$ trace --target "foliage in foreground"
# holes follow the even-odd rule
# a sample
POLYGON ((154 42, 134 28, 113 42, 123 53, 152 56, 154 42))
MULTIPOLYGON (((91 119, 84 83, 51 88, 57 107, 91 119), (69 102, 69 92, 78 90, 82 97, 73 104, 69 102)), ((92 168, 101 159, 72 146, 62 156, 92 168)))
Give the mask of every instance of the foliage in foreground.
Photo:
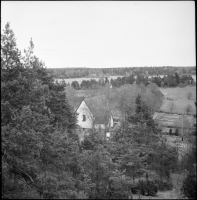
POLYGON ((136 100, 136 108, 135 113, 131 117, 129 112, 126 124, 131 120, 136 123, 134 127, 125 126, 116 131, 109 141, 93 130, 87 138, 80 144, 75 130, 76 126, 76 117, 68 103, 64 90, 64 85, 59 84, 54 82, 53 78, 46 70, 43 63, 33 55, 33 41, 30 42, 30 47, 26 52, 24 58, 16 46, 16 40, 13 32, 7 24, 1 40, 1 64, 2 68, 1 81, 1 86, 2 146, 2 197, 10 199, 15 198, 70 199, 90 198, 113 199, 117 198, 124 199, 131 195, 131 188, 136 180, 148 174, 150 178, 144 182, 139 182, 144 191, 148 195, 154 195, 157 189, 151 180, 151 171, 154 171, 160 178, 164 179, 168 178, 169 172, 174 169, 177 156, 176 151, 167 147, 158 137, 159 133, 153 122, 150 109, 138 96, 136 100))
POLYGON ((184 169, 188 172, 186 177, 183 182, 183 184, 181 190, 182 194, 187 197, 192 199, 196 199, 196 177, 196 145, 195 140, 193 144, 193 145, 188 155, 186 155, 184 162, 185 162, 184 169))
POLYGON ((197 187, 196 182, 196 172, 192 171, 194 172, 189 172, 189 173, 183 183, 183 185, 181 189, 181 190, 184 195, 185 196, 192 199, 196 199, 196 185, 197 187))
POLYGON ((10 24, 7 24, 1 38, 1 110, 2 146, 1 150, 2 154, 2 192, 3 198, 46 198, 77 197, 82 194, 75 190, 75 183, 77 179, 74 179, 72 174, 76 174, 78 154, 78 143, 77 136, 74 131, 76 122, 76 118, 63 93, 64 87, 58 83, 54 83, 53 77, 49 74, 41 61, 33 55, 33 50, 34 46, 31 40, 29 49, 25 51, 25 56, 22 56, 16 45, 16 40, 13 32, 10 28, 10 24))

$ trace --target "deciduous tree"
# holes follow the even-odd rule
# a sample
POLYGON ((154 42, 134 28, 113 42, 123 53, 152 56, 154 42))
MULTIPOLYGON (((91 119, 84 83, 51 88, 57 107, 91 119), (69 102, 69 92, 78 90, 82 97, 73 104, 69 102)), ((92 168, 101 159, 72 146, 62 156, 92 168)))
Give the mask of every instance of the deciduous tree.
POLYGON ((168 104, 168 107, 171 113, 175 108, 175 105, 172 99, 168 104))
POLYGON ((191 92, 187 92, 187 98, 190 99, 191 99, 192 95, 192 92, 190 91, 191 92))
POLYGON ((185 108, 185 110, 187 114, 192 111, 192 108, 190 104, 188 104, 185 108))

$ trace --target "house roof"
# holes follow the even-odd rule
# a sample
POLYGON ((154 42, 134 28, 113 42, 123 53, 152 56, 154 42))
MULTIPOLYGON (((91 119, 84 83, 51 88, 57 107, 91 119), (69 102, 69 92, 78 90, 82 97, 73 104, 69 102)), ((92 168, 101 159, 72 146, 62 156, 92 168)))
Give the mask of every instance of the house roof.
POLYGON ((113 110, 111 112, 114 119, 121 119, 122 118, 122 114, 119 110, 115 109, 111 109, 113 110))
POLYGON ((80 97, 76 98, 76 99, 71 101, 70 99, 69 103, 73 109, 75 113, 76 111, 80 105, 84 98, 83 97, 80 97))
POLYGON ((98 96, 87 98, 85 98, 84 101, 95 118, 95 123, 98 124, 105 124, 106 122, 108 123, 109 118, 111 114, 111 110, 110 105, 105 95, 100 95, 102 96, 98 96))
POLYGON ((192 126, 194 124, 194 120, 193 116, 188 116, 184 115, 182 120, 182 115, 171 114, 165 113, 158 113, 156 112, 153 117, 154 120, 160 122, 158 123, 162 126, 180 127, 182 127, 182 122, 183 124, 183 126, 192 126))

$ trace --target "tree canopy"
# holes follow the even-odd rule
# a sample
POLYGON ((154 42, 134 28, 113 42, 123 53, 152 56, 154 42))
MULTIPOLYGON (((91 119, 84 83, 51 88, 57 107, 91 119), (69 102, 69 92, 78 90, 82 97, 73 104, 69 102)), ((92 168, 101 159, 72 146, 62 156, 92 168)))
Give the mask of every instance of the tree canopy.
POLYGON ((28 192, 24 194, 23 187, 27 186, 32 193, 32 197, 47 197, 57 195, 57 193, 49 194, 52 192, 50 187, 55 186, 62 178, 62 181, 72 181, 72 177, 68 174, 72 173, 71 163, 78 148, 77 141, 77 136, 74 131, 76 123, 76 117, 67 101, 65 94, 63 93, 64 88, 61 84, 55 83, 53 78, 46 69, 43 62, 33 55, 33 50, 34 46, 32 40, 30 42, 30 47, 24 51, 25 55, 23 56, 17 47, 14 33, 8 22, 1 36, 1 67, 2 71, 1 76, 1 95, 2 145, 3 187, 3 197, 8 198, 17 198, 22 196, 27 198, 31 196, 28 192), (67 165, 68 170, 63 170, 67 165), (59 175, 62 170, 64 174, 59 175), (46 185, 47 181, 51 183, 46 185), (70 180, 67 179, 70 176, 70 180))

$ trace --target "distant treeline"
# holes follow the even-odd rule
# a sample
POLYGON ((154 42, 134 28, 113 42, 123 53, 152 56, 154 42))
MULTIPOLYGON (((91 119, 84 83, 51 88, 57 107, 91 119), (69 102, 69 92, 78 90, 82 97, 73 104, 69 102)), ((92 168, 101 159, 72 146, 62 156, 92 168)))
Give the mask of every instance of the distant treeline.
POLYGON ((143 74, 148 76, 149 75, 166 75, 175 74, 176 71, 179 75, 186 74, 196 74, 196 66, 190 67, 179 67, 163 66, 161 67, 128 67, 108 68, 53 68, 47 69, 54 74, 55 78, 71 78, 92 77, 99 77, 112 76, 123 75, 121 76, 130 75, 134 75, 143 74))
MULTIPOLYGON (((174 75, 164 75, 163 77, 159 76, 154 76, 150 77, 143 75, 139 75, 139 74, 136 76, 132 75, 120 77, 118 77, 115 79, 111 79, 111 82, 106 76, 105 78, 101 77, 98 81, 94 79, 88 80, 83 80, 80 85, 80 83, 77 80, 72 82, 71 85, 74 89, 78 90, 83 89, 95 89, 100 86, 104 86, 108 83, 109 84, 110 82, 110 86, 118 88, 119 87, 125 84, 133 84, 134 82, 137 84, 143 84, 146 86, 151 82, 156 84, 159 87, 175 87, 179 86, 180 87, 184 87, 188 85, 192 85, 196 83, 195 82, 191 75, 183 75, 179 76, 179 75, 176 71, 174 75)), ((64 85, 66 86, 71 84, 68 83, 67 85, 64 80, 62 83, 66 84, 64 85)))

